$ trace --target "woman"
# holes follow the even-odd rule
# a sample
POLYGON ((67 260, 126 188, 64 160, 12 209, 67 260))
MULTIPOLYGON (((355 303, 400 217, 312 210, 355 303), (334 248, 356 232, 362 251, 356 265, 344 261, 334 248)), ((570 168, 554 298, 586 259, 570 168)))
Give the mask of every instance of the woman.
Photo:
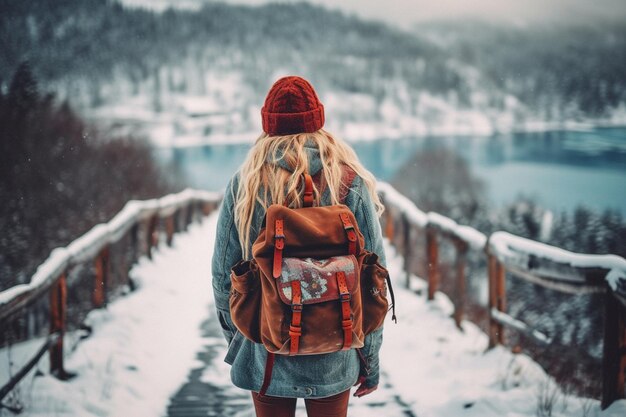
POLYGON ((225 361, 232 365, 231 376, 234 385, 251 391, 257 416, 295 416, 296 398, 304 398, 308 416, 346 416, 351 385, 358 385, 354 395, 360 397, 375 391, 379 381, 379 351, 382 341, 382 327, 366 336, 362 353, 367 362, 366 367, 355 349, 336 352, 330 354, 288 357, 276 355, 270 384, 265 395, 258 394, 263 382, 267 353, 264 347, 245 338, 234 326, 229 313, 230 270, 240 259, 250 259, 252 244, 259 234, 266 209, 274 203, 300 207, 300 178, 305 172, 317 179, 314 187, 315 205, 345 204, 352 210, 365 240, 365 249, 378 254, 381 265, 385 265, 381 231, 378 218, 383 209, 375 190, 375 178, 361 164, 350 147, 323 129, 324 109, 311 85, 300 77, 291 76, 279 79, 270 89, 261 112, 264 132, 256 141, 242 166, 228 184, 218 221, 215 248, 212 262, 214 295, 219 319, 229 345, 225 361))

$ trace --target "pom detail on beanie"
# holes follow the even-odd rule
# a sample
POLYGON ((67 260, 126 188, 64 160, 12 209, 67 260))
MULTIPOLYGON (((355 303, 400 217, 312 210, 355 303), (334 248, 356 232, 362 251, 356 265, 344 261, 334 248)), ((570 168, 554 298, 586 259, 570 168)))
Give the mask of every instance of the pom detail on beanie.
POLYGON ((315 132, 324 126, 324 108, 311 84, 306 80, 297 76, 287 76, 276 81, 268 93, 263 108, 261 109, 263 130, 271 136, 315 132))

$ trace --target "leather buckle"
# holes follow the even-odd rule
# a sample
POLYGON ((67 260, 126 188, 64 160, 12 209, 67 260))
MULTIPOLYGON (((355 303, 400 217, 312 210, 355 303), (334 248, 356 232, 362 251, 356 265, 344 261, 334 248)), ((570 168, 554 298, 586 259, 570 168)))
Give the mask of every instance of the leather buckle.
POLYGON ((349 217, 346 213, 341 213, 340 216, 344 229, 347 230, 353 229, 355 228, 351 221, 349 217))
POLYGON ((301 312, 303 308, 303 304, 299 303, 295 304, 291 304, 292 310, 294 312, 301 312))
POLYGON ((296 327, 292 325, 290 325, 289 334, 291 336, 301 336, 302 332, 301 331, 301 327, 296 327))
POLYGON ((340 296, 340 298, 342 302, 346 301, 350 301, 351 300, 351 296, 350 293, 341 293, 340 296))
POLYGON ((281 233, 279 234, 275 234, 274 239, 285 238, 285 235, 281 233))

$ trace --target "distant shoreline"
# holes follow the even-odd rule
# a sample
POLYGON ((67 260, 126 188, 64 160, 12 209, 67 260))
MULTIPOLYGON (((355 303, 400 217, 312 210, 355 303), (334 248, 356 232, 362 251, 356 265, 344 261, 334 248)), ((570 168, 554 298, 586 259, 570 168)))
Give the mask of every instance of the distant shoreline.
MULTIPOLYGON (((495 131, 489 134, 477 132, 468 132, 463 130, 444 132, 416 132, 409 134, 385 136, 383 132, 379 135, 374 135, 361 139, 347 138, 341 134, 341 130, 332 130, 349 143, 371 142, 382 140, 396 140, 409 137, 423 138, 430 137, 476 137, 485 138, 521 134, 568 132, 592 132, 599 129, 624 129, 624 137, 626 141, 626 123, 622 122, 614 123, 597 123, 593 124, 587 123, 570 122, 565 124, 547 123, 543 127, 523 128, 517 128, 506 131, 495 131)), ((249 133, 226 134, 215 134, 203 138, 179 136, 177 142, 149 139, 152 145, 159 148, 183 148, 202 147, 214 145, 239 145, 252 144, 260 134, 259 132, 247 132, 249 133)))

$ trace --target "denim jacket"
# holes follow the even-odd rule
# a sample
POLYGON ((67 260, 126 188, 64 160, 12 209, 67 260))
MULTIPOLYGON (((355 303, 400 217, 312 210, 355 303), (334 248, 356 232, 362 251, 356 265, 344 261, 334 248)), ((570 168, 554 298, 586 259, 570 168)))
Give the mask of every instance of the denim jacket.
MULTIPOLYGON (((264 374, 267 352, 263 345, 248 340, 238 331, 231 320, 229 308, 230 268, 243 258, 240 242, 234 221, 234 208, 239 176, 237 172, 227 186, 219 214, 214 252, 212 262, 212 283, 218 317, 228 344, 225 361, 231 365, 231 378, 234 385, 244 389, 259 392, 264 374)), ((355 384, 360 373, 365 374, 355 349, 319 355, 293 356, 276 355, 271 381, 266 395, 284 397, 319 398, 334 395, 346 390, 355 384)), ((356 176, 344 202, 354 212, 359 228, 365 237, 365 248, 377 254, 382 265, 386 265, 380 225, 371 199, 362 179, 356 176)), ((382 327, 366 337, 362 352, 369 365, 369 373, 366 377, 365 386, 371 387, 379 383, 379 352, 382 342, 382 327)), ((319 152, 314 142, 308 142, 305 146, 309 162, 309 171, 312 176, 322 168, 319 152)), ((258 235, 265 213, 258 203, 252 221, 250 252, 252 244, 258 235)), ((329 193, 327 189, 322 196, 322 205, 330 204, 329 193)), ((291 170, 282 159, 277 162, 281 167, 291 170)))

